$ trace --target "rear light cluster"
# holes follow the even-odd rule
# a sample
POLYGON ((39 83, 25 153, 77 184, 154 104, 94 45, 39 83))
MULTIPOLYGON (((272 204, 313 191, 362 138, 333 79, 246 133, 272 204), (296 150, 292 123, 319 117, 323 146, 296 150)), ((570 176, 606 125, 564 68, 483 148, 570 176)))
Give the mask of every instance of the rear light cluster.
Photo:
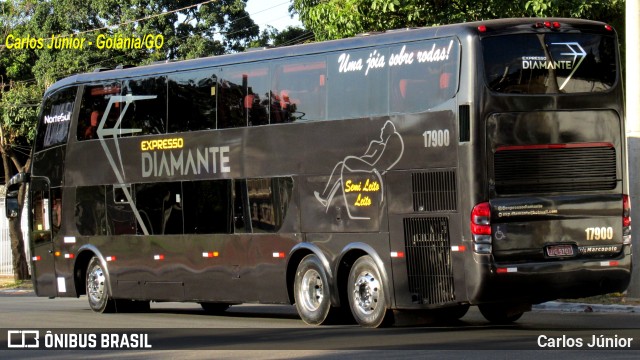
POLYGON ((623 202, 623 212, 622 216, 623 234, 623 243, 627 245, 631 245, 631 208, 629 195, 623 194, 622 200, 623 202))
POLYGON ((492 250, 491 223, 490 225, 491 215, 491 210, 488 202, 484 202, 476 205, 472 210, 470 224, 473 241, 473 246, 474 252, 481 254, 490 254, 492 250))

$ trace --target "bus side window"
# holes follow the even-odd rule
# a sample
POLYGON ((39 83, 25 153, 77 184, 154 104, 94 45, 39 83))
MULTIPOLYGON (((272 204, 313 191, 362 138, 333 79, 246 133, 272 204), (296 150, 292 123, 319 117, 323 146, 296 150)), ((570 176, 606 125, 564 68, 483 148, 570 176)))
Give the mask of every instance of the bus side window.
POLYGON ((222 80, 220 84, 220 105, 218 119, 218 128, 227 128, 265 125, 269 123, 269 85, 270 75, 269 68, 264 64, 248 64, 225 67, 222 70, 222 80))
POLYGON ((292 200, 293 180, 289 177, 281 177, 277 178, 259 178, 244 180, 239 180, 235 182, 234 200, 236 232, 271 233, 277 232, 281 228, 291 200, 292 200))
POLYGON ((218 89, 217 78, 215 74, 216 69, 205 69, 196 71, 182 72, 168 75, 168 118, 169 123, 168 128, 170 132, 194 131, 212 129, 216 129, 217 103, 218 89))
POLYGON ((326 118, 326 108, 327 98, 325 85, 327 69, 325 56, 313 56, 294 60, 275 66, 271 86, 271 108, 272 114, 270 123, 279 123, 306 120, 322 120, 326 118))
POLYGON ((458 84, 459 52, 459 45, 455 39, 448 38, 433 40, 427 40, 413 43, 401 44, 391 47, 389 58, 394 60, 395 65, 390 67, 389 78, 390 88, 390 113, 413 113, 422 112, 435 107, 452 98, 457 91, 458 84), (424 54, 433 48, 438 49, 450 49, 446 57, 436 58, 423 58, 424 54), (409 55, 415 60, 410 62, 401 60, 400 54, 409 55))
MULTIPOLYGON (((366 62, 362 71, 350 71, 345 69, 349 63, 359 59, 369 59, 370 55, 375 53, 377 57, 384 59, 388 54, 388 50, 384 48, 369 49, 344 52, 333 53, 328 56, 329 72, 328 110, 330 119, 339 119, 363 117, 374 115, 386 115, 388 111, 388 67, 369 68, 366 62)), ((324 83, 325 79, 321 78, 319 82, 324 83)))
POLYGON ((130 95, 134 97, 134 101, 128 104, 128 108, 124 102, 122 111, 125 111, 122 122, 118 128, 124 131, 118 136, 133 136, 153 134, 162 134, 166 133, 167 125, 167 82, 166 77, 162 76, 145 78, 128 80, 123 83, 123 87, 121 95, 126 96, 130 95))
POLYGON ((113 186, 109 186, 106 194, 107 204, 107 208, 108 230, 109 234, 115 235, 136 234, 136 219, 132 208, 129 201, 126 199, 125 188, 133 197, 134 195, 131 185, 115 185, 113 186))
MULTIPOLYGON (((141 218, 149 234, 161 235, 166 234, 183 234, 182 197, 181 182, 168 182, 166 183, 156 183, 136 184, 135 188, 136 194, 136 207, 141 218)), ((138 234, 143 234, 142 228, 138 225, 138 234)))
MULTIPOLYGON (((120 95, 120 87, 119 83, 105 83, 105 84, 85 86, 83 95, 78 120, 77 132, 76 136, 78 140, 89 140, 98 138, 97 130, 103 118, 105 111, 107 111, 111 96, 120 95)), ((120 114, 121 103, 117 102, 112 104, 103 125, 103 129, 110 129, 115 125, 120 114)))
POLYGON ((233 230, 233 213, 231 180, 209 180, 205 181, 195 181, 183 182, 183 198, 184 234, 230 234, 233 230))
POLYGON ((47 231, 51 229, 49 214, 49 192, 46 190, 40 190, 36 191, 32 191, 32 198, 33 216, 32 231, 36 232, 41 231, 47 231))
POLYGON ((77 231, 82 235, 107 235, 107 220, 105 200, 105 186, 87 186, 85 187, 76 187, 75 223, 77 231))
POLYGON ((62 223, 62 188, 51 188, 52 215, 52 232, 53 238, 57 234, 61 227, 62 223))

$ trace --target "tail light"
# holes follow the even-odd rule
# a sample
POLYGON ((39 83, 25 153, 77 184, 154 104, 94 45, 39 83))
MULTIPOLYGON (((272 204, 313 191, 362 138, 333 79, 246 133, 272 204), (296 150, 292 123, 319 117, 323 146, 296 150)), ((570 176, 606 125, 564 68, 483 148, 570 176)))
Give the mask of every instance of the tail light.
POLYGON ((631 208, 629 195, 623 194, 622 198, 623 206, 622 222, 623 226, 623 244, 631 244, 631 208))
POLYGON ((488 254, 492 252, 491 223, 491 210, 488 202, 483 202, 475 206, 472 211, 471 214, 470 226, 474 245, 474 252, 481 254, 488 254))
POLYGON ((534 28, 543 28, 554 29, 558 29, 562 26, 561 25, 559 22, 555 21, 545 21, 543 22, 538 22, 533 25, 534 28))

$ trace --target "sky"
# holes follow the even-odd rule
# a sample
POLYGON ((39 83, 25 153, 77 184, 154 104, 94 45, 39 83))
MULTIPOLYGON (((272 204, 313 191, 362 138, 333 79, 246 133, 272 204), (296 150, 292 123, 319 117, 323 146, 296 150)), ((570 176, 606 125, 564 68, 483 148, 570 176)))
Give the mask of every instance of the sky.
POLYGON ((270 25, 279 30, 283 30, 288 26, 293 25, 302 26, 296 15, 292 20, 288 12, 291 1, 289 0, 249 0, 247 3, 246 10, 257 25, 259 25, 261 30, 265 29, 266 25, 270 25))

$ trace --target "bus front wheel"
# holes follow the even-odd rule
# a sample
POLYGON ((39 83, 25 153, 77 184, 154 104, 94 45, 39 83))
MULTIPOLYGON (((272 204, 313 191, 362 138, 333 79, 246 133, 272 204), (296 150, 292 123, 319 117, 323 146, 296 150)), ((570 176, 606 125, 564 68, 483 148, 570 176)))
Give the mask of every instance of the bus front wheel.
POLYGON ((115 300, 111 298, 108 283, 106 276, 106 271, 101 262, 97 257, 93 257, 89 263, 86 274, 86 292, 91 309, 95 312, 102 313, 110 313, 115 312, 115 300))
POLYGON ((357 259, 350 270, 347 288, 349 303, 353 317, 362 327, 378 327, 386 325, 390 319, 391 313, 387 308, 386 296, 384 287, 380 272, 373 259, 367 255, 357 259))
POLYGON ((298 314, 305 323, 312 325, 321 325, 327 320, 331 309, 331 305, 329 285, 327 276, 323 266, 319 258, 315 254, 311 254, 304 257, 297 268, 294 283, 294 291, 295 303, 298 314))

